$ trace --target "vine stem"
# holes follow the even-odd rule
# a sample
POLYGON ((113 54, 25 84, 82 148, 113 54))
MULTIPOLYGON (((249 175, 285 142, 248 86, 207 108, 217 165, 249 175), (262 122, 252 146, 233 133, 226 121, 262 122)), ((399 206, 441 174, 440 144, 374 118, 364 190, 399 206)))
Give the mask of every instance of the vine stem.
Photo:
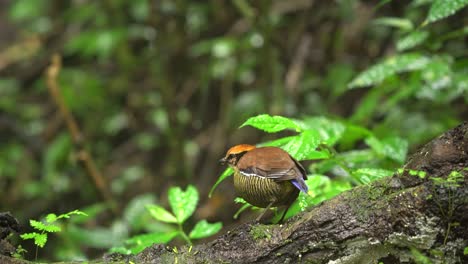
POLYGON ((178 223, 179 229, 179 231, 184 240, 190 245, 192 245, 192 243, 189 237, 187 236, 182 227, 182 224, 180 223, 178 223))

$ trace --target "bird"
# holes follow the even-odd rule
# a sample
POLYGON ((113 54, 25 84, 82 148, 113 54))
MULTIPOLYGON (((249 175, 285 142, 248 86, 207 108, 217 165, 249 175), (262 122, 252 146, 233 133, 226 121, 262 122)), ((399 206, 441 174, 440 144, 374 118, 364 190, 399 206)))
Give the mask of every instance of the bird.
POLYGON ((268 147, 257 147, 253 145, 245 144, 241 144, 232 147, 228 150, 225 156, 220 161, 221 164, 226 164, 234 169, 233 183, 234 181, 234 188, 239 196, 252 205, 266 209, 257 217, 256 221, 259 222, 265 213, 270 207, 286 206, 279 223, 282 222, 289 208, 296 199, 301 191, 307 194, 308 187, 305 181, 307 178, 307 173, 303 166, 287 152, 278 147, 266 146, 268 147))

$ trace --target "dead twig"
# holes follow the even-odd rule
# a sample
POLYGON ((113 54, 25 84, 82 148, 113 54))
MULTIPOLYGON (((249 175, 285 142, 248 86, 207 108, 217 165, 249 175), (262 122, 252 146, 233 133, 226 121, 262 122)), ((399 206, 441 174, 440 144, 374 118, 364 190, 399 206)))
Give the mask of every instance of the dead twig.
POLYGON ((79 162, 83 166, 91 180, 94 184, 98 192, 105 201, 110 204, 113 212, 117 213, 113 197, 107 186, 109 186, 102 174, 96 166, 92 157, 85 148, 84 139, 83 135, 73 115, 65 103, 62 95, 60 91, 60 87, 57 81, 57 77, 61 68, 61 57, 57 54, 52 55, 51 65, 46 70, 46 79, 49 92, 60 113, 64 119, 68 130, 71 136, 73 144, 77 150, 77 157, 79 162))

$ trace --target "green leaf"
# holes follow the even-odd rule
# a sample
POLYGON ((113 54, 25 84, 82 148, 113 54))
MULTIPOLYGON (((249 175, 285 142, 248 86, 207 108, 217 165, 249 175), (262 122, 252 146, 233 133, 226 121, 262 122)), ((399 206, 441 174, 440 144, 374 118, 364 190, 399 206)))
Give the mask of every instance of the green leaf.
POLYGON ((242 212, 251 207, 253 206, 248 203, 246 201, 245 204, 243 204, 241 208, 234 214, 233 219, 237 219, 242 212))
POLYGON ((192 215, 196 208, 198 201, 198 191, 193 185, 189 185, 184 193, 180 187, 173 187, 169 189, 168 195, 169 203, 172 209, 172 210, 176 217, 178 223, 183 223, 186 219, 192 215))
POLYGON ((61 230, 61 228, 60 227, 53 224, 47 225, 39 221, 33 220, 31 218, 30 223, 31 227, 32 227, 37 230, 48 232, 60 232, 61 230))
POLYGON ((321 142, 329 146, 333 146, 336 142, 340 140, 343 135, 344 135, 345 127, 341 122, 333 120, 323 117, 313 117, 309 118, 305 118, 302 124, 304 130, 315 130, 318 132, 321 142))
POLYGON ((209 223, 205 220, 200 220, 194 227, 188 236, 192 239, 198 239, 208 237, 215 234, 220 231, 222 227, 222 223, 220 222, 213 223, 209 223))
POLYGON ((434 22, 454 14, 455 13, 466 6, 468 4, 468 0, 435 0, 433 4, 432 4, 427 17, 424 23, 423 22, 424 25, 430 23, 434 22))
POLYGON ((131 253, 133 254, 137 254, 146 248, 154 244, 165 244, 169 242, 179 234, 179 231, 173 231, 169 232, 163 232, 165 233, 157 232, 135 236, 127 240, 126 241, 125 243, 129 245, 131 253))
POLYGON ((228 177, 232 175, 233 173, 233 172, 232 168, 228 167, 229 168, 226 168, 224 172, 220 175, 218 179, 211 189, 208 196, 211 198, 212 194, 217 186, 228 177))
POLYGON ((402 30, 409 31, 413 29, 414 27, 413 23, 408 19, 404 18, 392 17, 385 17, 381 18, 375 19, 373 23, 376 25, 381 25, 394 27, 398 28, 402 30))
POLYGON ((42 233, 44 234, 37 234, 34 238, 34 243, 38 246, 42 248, 44 247, 47 241, 47 233, 42 233))
POLYGON ((298 160, 305 160, 312 159, 317 157, 321 158, 325 158, 329 157, 328 152, 324 150, 325 151, 317 151, 316 149, 320 142, 320 136, 316 130, 307 130, 296 136, 287 137, 265 143, 264 145, 269 146, 275 146, 280 147, 287 152, 294 158, 298 160))
POLYGON ((177 223, 177 220, 175 216, 162 207, 157 205, 147 205, 146 207, 150 214, 156 219, 163 222, 170 223, 177 223))
POLYGON ((349 85, 349 89, 368 86, 380 83, 381 82, 388 77, 398 73, 418 70, 423 68, 431 61, 430 58, 418 53, 409 53, 405 54, 395 55, 371 67, 365 71, 359 74, 349 85))
POLYGON ((79 210, 75 210, 64 214, 59 215, 57 218, 57 219, 64 218, 69 219, 72 215, 76 215, 87 216, 87 214, 79 210))
POLYGON ((412 48, 417 46, 424 42, 429 36, 429 33, 426 31, 415 31, 410 33, 404 37, 398 40, 396 44, 397 50, 401 52, 412 48))
POLYGON ((44 247, 47 241, 47 233, 42 233, 42 234, 34 232, 30 233, 26 233, 19 236, 24 240, 30 239, 34 239, 34 243, 38 246, 42 248, 44 247))
POLYGON ((352 176, 358 181, 364 184, 366 184, 378 179, 385 177, 390 176, 394 173, 393 172, 388 170, 376 168, 361 168, 352 172, 352 176))
POLYGON ((379 140, 372 136, 365 140, 366 144, 367 144, 377 153, 381 155, 392 159, 402 164, 405 161, 408 148, 408 142, 405 140, 398 137, 388 137, 382 140, 379 140))
POLYGON ((57 215, 53 213, 51 213, 46 216, 46 220, 48 223, 52 223, 56 221, 57 219, 57 215))
POLYGON ((264 131, 269 133, 273 133, 281 131, 287 129, 295 130, 296 132, 300 132, 301 130, 300 126, 294 121, 288 118, 280 116, 271 116, 267 114, 263 114, 250 118, 240 126, 240 128, 248 125, 264 131))
POLYGON ((145 207, 146 205, 155 203, 155 198, 153 194, 146 193, 148 194, 143 194, 135 197, 129 202, 128 202, 126 207, 123 213, 123 218, 133 230, 138 230, 145 229, 145 225, 147 228, 148 220, 148 212, 145 207))
POLYGON ((20 236, 23 240, 32 239, 38 235, 39 235, 39 234, 35 232, 30 232, 32 233, 25 233, 20 235, 20 236))

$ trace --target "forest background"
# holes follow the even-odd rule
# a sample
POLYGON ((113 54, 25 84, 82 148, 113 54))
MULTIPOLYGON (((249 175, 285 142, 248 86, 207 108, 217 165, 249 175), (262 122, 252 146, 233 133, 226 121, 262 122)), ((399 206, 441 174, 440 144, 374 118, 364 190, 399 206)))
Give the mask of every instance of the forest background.
MULTIPOLYGON (((134 235, 146 233, 169 234, 174 227, 154 218, 145 206, 152 203, 169 209, 171 186, 195 186, 198 203, 193 216, 180 224, 189 231, 202 219, 223 224, 222 232, 256 215, 246 210, 238 220, 232 217, 242 205, 234 205, 235 192, 228 181, 220 183, 209 199, 208 194, 224 169, 217 162, 230 146, 241 143, 257 144, 302 133, 297 144, 316 137, 333 148, 328 156, 310 155, 304 164, 314 176, 314 205, 352 187, 388 175, 403 164, 407 155, 437 135, 468 118, 468 66, 466 38, 468 31, 467 1, 414 0, 410 1, 316 1, 312 0, 272 1, 109 0, 105 1, 70 0, 1 0, 0 6, 0 211, 9 211, 19 220, 24 231, 32 231, 28 226, 29 219, 41 219, 49 213, 61 214, 78 209, 88 213, 62 225, 62 232, 49 236, 48 250, 39 250, 39 260, 63 260, 92 258, 111 248, 120 248, 134 235), (299 128, 270 135, 250 127, 255 126, 271 133, 256 120, 248 118, 267 113, 266 122, 277 122, 269 117, 278 115, 292 118, 299 128), (307 128, 317 132, 317 136, 305 137, 307 128)), ((36 250, 33 243, 15 238, 28 251, 23 257, 33 260, 36 250)), ((184 243, 183 238, 170 237, 173 245, 184 243)))

